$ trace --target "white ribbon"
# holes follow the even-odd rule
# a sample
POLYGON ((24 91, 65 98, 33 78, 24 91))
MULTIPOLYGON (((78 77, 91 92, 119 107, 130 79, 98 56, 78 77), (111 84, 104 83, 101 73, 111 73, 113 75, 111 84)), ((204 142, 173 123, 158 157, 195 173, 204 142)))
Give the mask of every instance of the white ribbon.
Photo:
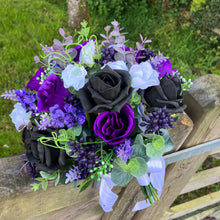
MULTIPOLYGON (((141 177, 136 178, 140 186, 146 186, 150 184, 150 182, 153 186, 158 192, 158 197, 160 197, 163 189, 164 184, 165 172, 165 162, 162 156, 161 158, 151 159, 147 162, 148 168, 148 170, 146 174, 141 177)), ((117 195, 111 191, 114 186, 117 186, 111 180, 111 174, 108 174, 107 177, 102 177, 101 182, 100 188, 99 192, 100 196, 99 202, 102 208, 105 212, 111 212, 112 208, 116 201, 118 197, 118 195, 117 195)), ((136 204, 132 211, 138 211, 146 208, 150 206, 152 206, 151 205, 148 199, 146 200, 148 201, 144 200, 136 203, 136 204)), ((153 202, 155 202, 153 199, 152 197, 153 202)))

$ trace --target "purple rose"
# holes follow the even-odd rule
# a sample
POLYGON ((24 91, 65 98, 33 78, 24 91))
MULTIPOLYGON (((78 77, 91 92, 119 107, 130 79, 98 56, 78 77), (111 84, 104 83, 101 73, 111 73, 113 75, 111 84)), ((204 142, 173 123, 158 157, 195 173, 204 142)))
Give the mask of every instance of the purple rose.
POLYGON ((123 108, 121 109, 120 113, 107 111, 99 114, 96 119, 94 123, 94 130, 95 134, 101 138, 107 143, 110 145, 115 145, 121 143, 123 143, 127 137, 131 134, 135 127, 135 124, 134 113, 130 105, 126 104, 125 104, 123 108))
POLYGON ((171 74, 169 75, 173 75, 173 72, 175 72, 178 70, 172 69, 172 65, 171 61, 167 60, 165 61, 164 61, 158 66, 159 78, 164 77, 166 73, 171 74))
POLYGON ((63 83, 59 77, 60 76, 58 76, 54 74, 50 74, 44 81, 43 83, 38 90, 37 96, 39 97, 38 106, 38 112, 45 111, 49 112, 49 108, 55 105, 57 103, 62 110, 64 106, 64 102, 63 97, 65 96, 69 96, 71 95, 68 89, 64 88, 63 83))
POLYGON ((46 73, 45 73, 43 68, 41 67, 40 67, 34 76, 31 78, 26 87, 28 88, 26 89, 30 89, 33 90, 38 91, 38 89, 39 89, 41 85, 40 84, 40 80, 36 79, 39 77, 40 79, 41 77, 42 72, 44 76, 46 73))

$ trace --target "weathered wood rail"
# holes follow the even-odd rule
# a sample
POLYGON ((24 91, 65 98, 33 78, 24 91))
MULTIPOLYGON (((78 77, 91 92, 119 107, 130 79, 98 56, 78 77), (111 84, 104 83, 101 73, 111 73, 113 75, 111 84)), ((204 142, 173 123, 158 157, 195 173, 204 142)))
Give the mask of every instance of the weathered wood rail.
MULTIPOLYGON (((131 212, 136 202, 143 199, 141 191, 135 179, 130 182, 126 187, 116 187, 113 189, 119 196, 112 212, 108 213, 103 212, 98 203, 98 188, 92 186, 81 194, 78 193, 78 189, 73 189, 71 184, 66 186, 62 185, 55 187, 51 187, 45 192, 41 190, 34 192, 29 188, 30 180, 27 178, 21 178, 13 174, 12 170, 18 169, 19 156, 0 159, 0 219, 9 220, 13 219, 22 220, 26 219, 35 220, 51 219, 96 220, 106 219, 115 220, 119 219, 146 220, 162 220, 174 219, 194 211, 220 202, 220 192, 216 192, 178 206, 170 207, 178 195, 215 183, 220 182, 220 167, 217 167, 197 173, 196 172, 208 155, 220 152, 220 145, 218 149, 182 160, 167 166, 164 189, 160 200, 152 207, 136 212, 131 212)), ((173 139, 175 146, 174 151, 191 147, 201 143, 220 138, 220 77, 215 75, 206 75, 195 80, 190 90, 184 94, 184 99, 188 106, 186 112, 180 116, 175 125, 177 127, 169 132, 173 139)), ((202 219, 206 214, 208 215, 218 211, 217 206, 204 211, 197 219, 202 219)))

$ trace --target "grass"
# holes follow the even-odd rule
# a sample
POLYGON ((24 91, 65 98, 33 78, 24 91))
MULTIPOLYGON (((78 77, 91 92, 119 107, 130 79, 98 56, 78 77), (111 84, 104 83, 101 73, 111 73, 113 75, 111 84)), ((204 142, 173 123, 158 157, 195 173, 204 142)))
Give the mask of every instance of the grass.
MULTIPOLYGON (((58 30, 61 26, 68 32, 72 31, 67 26, 67 8, 65 1, 53 0, 48 1, 42 0, 37 0, 33 1, 27 0, 0 0, 0 12, 1 16, 0 31, 0 51, 1 49, 0 58, 0 94, 6 90, 24 88, 31 76, 35 73, 39 66, 34 63, 33 57, 39 54, 41 50, 40 43, 44 44, 51 45, 53 39, 59 36, 58 30)), ((0 117, 1 121, 0 126, 0 157, 19 154, 22 147, 21 134, 17 132, 9 116, 13 108, 14 102, 0 98, 0 117), (2 147, 6 144, 10 147, 8 148, 2 147)))
MULTIPOLYGON (((158 5, 147 6, 145 1, 137 1, 133 4, 127 4, 125 8, 119 8, 119 10, 114 12, 114 7, 110 5, 107 9, 113 10, 106 13, 97 8, 97 1, 88 1, 93 3, 89 6, 90 12, 90 24, 93 32, 98 35, 103 32, 103 28, 115 18, 121 23, 121 27, 125 27, 126 32, 130 33, 126 36, 129 40, 128 45, 134 47, 140 33, 153 40, 150 47, 161 51, 165 56, 169 56, 173 64, 173 68, 178 69, 185 78, 195 78, 199 76, 210 72, 220 74, 219 67, 215 64, 218 57, 215 47, 210 47, 210 45, 216 45, 216 38, 209 39, 199 36, 191 23, 187 11, 166 10, 162 11, 158 5)), ((35 73, 39 66, 33 62, 33 57, 40 54, 41 50, 40 43, 50 45, 52 45, 52 40, 59 37, 58 28, 63 27, 67 33, 72 35, 76 32, 67 27, 67 8, 66 1, 56 0, 37 0, 33 1, 27 0, 0 0, 1 7, 0 10, 1 17, 0 28, 0 74, 1 78, 0 83, 0 94, 6 90, 24 88, 31 76, 35 73)), ((22 147, 21 134, 17 132, 9 116, 13 108, 14 102, 0 98, 0 157, 7 156, 20 153, 22 147), (6 143, 10 148, 3 147, 6 143)), ((102 8, 107 3, 103 3, 102 8)))

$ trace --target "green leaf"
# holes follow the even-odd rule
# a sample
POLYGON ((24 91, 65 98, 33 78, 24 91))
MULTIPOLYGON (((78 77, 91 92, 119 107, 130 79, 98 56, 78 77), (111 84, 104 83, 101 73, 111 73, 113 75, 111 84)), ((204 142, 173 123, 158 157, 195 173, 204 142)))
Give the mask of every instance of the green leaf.
POLYGON ((73 140, 75 140, 75 136, 79 136, 81 134, 82 130, 82 125, 77 125, 77 126, 69 128, 67 131, 68 137, 69 137, 73 140))
POLYGON ((132 144, 133 151, 132 149, 132 153, 130 157, 131 158, 140 157, 144 159, 145 159, 146 163, 149 159, 146 154, 146 149, 144 145, 142 144, 134 144, 133 146, 132 144))
POLYGON ((120 158, 116 158, 118 159, 115 159, 112 165, 113 165, 114 169, 116 169, 120 171, 124 172, 123 169, 123 168, 126 164, 127 163, 120 158))
POLYGON ((130 101, 130 106, 131 104, 132 109, 136 108, 137 106, 141 101, 141 97, 137 92, 133 92, 132 95, 132 97, 130 101))
POLYGON ((140 134, 138 134, 135 139, 134 144, 138 144, 142 145, 144 143, 143 140, 143 136, 140 134))
POLYGON ((47 190, 48 182, 49 181, 45 180, 43 181, 42 182, 42 188, 45 192, 47 190))
POLYGON ((54 185, 57 186, 59 182, 60 178, 60 170, 58 170, 58 172, 56 180, 54 185))
POLYGON ((34 183, 33 184, 29 184, 33 187, 31 189, 35 191, 39 190, 39 188, 40 184, 34 183))
POLYGON ((54 173, 50 175, 47 179, 49 180, 53 180, 57 178, 57 171, 54 172, 54 173))
POLYGON ((139 164, 139 169, 134 172, 131 172, 131 175, 135 177, 140 177, 146 174, 146 173, 148 169, 147 163, 146 162, 143 158, 139 157, 135 158, 139 164))
POLYGON ((41 177, 38 177, 34 179, 38 181, 40 182, 44 180, 45 179, 41 177))
POLYGON ((118 185, 120 186, 124 186, 124 185, 128 184, 133 177, 130 173, 124 172, 117 169, 113 168, 111 174, 111 178, 112 182, 113 182, 118 185))
POLYGON ((164 135, 163 136, 165 143, 165 150, 164 148, 165 153, 171 151, 173 149, 174 145, 172 140, 167 129, 161 129, 161 131, 162 131, 164 135))
POLYGON ((91 178, 91 175, 89 175, 81 184, 79 189, 79 193, 83 191, 87 188, 88 188, 88 186, 95 180, 91 178))
POLYGON ((77 188, 78 181, 73 181, 73 188, 77 188))
POLYGON ((74 88, 73 86, 72 86, 68 88, 69 92, 72 94, 76 94, 77 92, 74 88))
POLYGON ((163 137, 159 135, 155 135, 152 140, 152 146, 155 150, 160 151, 164 150, 164 147, 165 141, 163 137))
POLYGON ((153 147, 151 143, 149 143, 145 145, 146 149, 146 153, 148 157, 153 158, 157 158, 162 156, 164 152, 164 148, 163 150, 157 150, 154 148, 153 147))
POLYGON ((131 158, 127 164, 125 162, 122 167, 123 169, 123 171, 130 173, 132 173, 136 171, 140 168, 140 165, 136 158, 132 158, 132 160, 131 158))
POLYGON ((51 174, 44 172, 45 171, 40 171, 40 175, 45 179, 47 179, 51 174))

